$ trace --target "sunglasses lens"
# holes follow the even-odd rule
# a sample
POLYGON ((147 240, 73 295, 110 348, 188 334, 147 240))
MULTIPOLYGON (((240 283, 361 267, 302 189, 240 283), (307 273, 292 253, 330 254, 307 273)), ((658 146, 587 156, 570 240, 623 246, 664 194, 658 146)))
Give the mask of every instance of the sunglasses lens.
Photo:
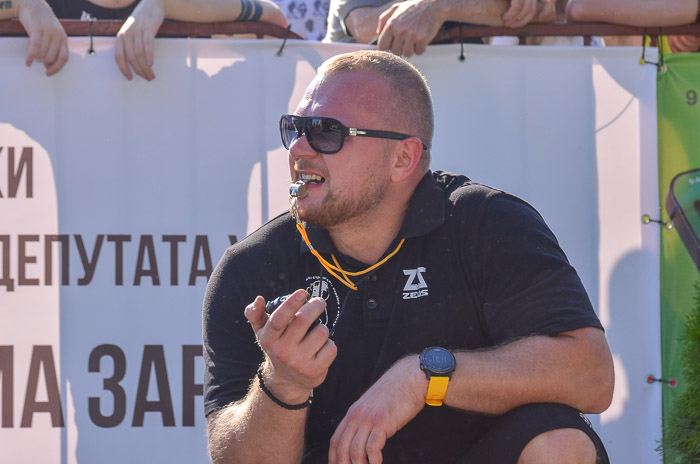
POLYGON ((343 140, 343 127, 341 123, 335 119, 322 117, 302 117, 290 115, 284 115, 280 121, 280 129, 282 141, 285 148, 289 149, 293 142, 304 133, 308 142, 312 149, 320 153, 329 154, 336 153, 341 149, 343 140))
POLYGON ((283 116, 280 122, 280 129, 283 146, 288 150, 292 143, 298 138, 298 134, 297 129, 292 116, 283 116))
POLYGON ((335 153, 341 148, 342 132, 342 127, 338 121, 330 118, 311 118, 307 120, 306 129, 306 134, 311 146, 317 151, 323 153, 335 153))

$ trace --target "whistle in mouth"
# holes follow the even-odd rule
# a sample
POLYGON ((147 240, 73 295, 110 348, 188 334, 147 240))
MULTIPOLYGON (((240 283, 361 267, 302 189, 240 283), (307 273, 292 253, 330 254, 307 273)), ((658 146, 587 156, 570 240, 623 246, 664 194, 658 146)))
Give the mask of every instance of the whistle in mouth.
POLYGON ((304 181, 300 180, 292 184, 289 188, 289 193, 291 197, 300 199, 305 197, 307 194, 307 189, 304 181))

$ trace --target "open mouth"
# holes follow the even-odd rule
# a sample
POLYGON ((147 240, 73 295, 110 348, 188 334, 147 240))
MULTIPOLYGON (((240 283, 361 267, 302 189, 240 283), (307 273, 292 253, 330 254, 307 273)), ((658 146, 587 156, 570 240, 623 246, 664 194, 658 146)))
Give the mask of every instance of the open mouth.
POLYGON ((305 184, 310 185, 316 185, 321 184, 325 182, 325 178, 315 174, 304 173, 300 173, 300 178, 305 184))

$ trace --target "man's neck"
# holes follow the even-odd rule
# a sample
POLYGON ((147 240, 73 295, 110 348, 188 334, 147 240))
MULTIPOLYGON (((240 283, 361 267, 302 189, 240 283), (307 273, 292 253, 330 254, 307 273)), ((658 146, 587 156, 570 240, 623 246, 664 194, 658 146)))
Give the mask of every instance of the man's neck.
POLYGON ((328 230, 330 236, 339 252, 368 265, 372 265, 379 261, 393 241, 401 228, 407 209, 407 203, 402 207, 377 211, 369 217, 364 217, 350 223, 345 223, 328 230))
POLYGON ((329 234, 337 250, 345 255, 370 266, 378 262, 386 252, 400 231, 412 197, 424 174, 416 171, 402 186, 389 190, 380 206, 361 216, 328 229, 329 234))

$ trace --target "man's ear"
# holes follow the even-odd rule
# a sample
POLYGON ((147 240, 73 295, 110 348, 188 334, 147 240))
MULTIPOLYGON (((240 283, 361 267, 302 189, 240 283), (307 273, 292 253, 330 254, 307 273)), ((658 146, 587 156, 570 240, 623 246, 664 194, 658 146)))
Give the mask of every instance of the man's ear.
POLYGON ((401 141, 401 144, 394 156, 394 163, 391 178, 392 181, 398 183, 407 179, 418 169, 423 151, 423 145, 420 139, 416 137, 411 137, 401 141))

